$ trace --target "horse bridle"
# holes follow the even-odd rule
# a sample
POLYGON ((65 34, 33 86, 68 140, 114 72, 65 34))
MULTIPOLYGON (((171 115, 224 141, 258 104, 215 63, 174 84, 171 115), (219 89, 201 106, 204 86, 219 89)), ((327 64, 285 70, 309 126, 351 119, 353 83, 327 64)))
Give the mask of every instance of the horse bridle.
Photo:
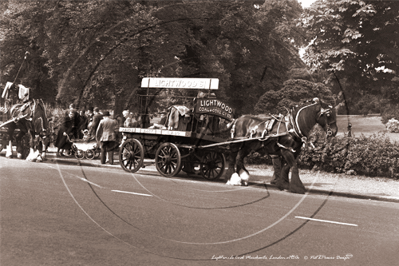
POLYGON ((330 125, 334 123, 336 121, 332 121, 328 122, 328 119, 331 115, 332 110, 330 110, 334 107, 330 106, 328 107, 330 108, 324 109, 322 106, 318 116, 318 120, 324 115, 326 115, 327 124, 326 127, 326 133, 327 137, 331 137, 333 133, 331 129, 330 125))
POLYGON ((289 132, 293 133, 296 137, 300 138, 303 143, 307 143, 307 137, 303 135, 297 123, 298 116, 302 109, 309 107, 313 105, 319 104, 321 109, 318 113, 318 117, 317 122, 324 115, 326 115, 327 123, 326 133, 327 137, 331 137, 333 134, 330 125, 334 123, 335 121, 328 122, 328 117, 330 117, 332 112, 332 106, 329 106, 329 108, 325 109, 322 107, 320 101, 317 101, 316 103, 306 106, 302 107, 297 113, 296 115, 296 119, 294 119, 293 114, 289 115, 289 122, 292 126, 292 128, 289 132))

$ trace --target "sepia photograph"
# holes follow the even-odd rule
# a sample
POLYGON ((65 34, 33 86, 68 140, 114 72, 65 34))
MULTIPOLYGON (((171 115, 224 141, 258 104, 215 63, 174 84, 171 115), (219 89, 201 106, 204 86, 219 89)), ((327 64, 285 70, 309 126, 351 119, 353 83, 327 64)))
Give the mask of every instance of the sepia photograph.
POLYGON ((0 266, 136 266, 269 265, 396 266, 399 258, 399 0, 0 0, 0 266))

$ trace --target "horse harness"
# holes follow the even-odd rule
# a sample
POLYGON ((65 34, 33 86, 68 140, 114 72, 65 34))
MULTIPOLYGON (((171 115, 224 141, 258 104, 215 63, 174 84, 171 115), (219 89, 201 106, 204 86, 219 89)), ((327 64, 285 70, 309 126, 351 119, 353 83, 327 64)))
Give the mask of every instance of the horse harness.
MULTIPOLYGON (((262 147, 265 141, 274 136, 278 137, 286 135, 291 135, 293 138, 300 139, 303 144, 307 143, 308 139, 302 132, 298 124, 298 118, 299 114, 302 110, 313 105, 309 105, 301 108, 296 114, 295 119, 294 118, 293 110, 292 108, 286 116, 281 115, 278 117, 272 115, 272 119, 269 119, 258 124, 251 128, 249 134, 249 138, 252 139, 256 134, 259 127, 264 126, 261 136, 257 139, 262 142, 262 147), (277 132, 272 135, 267 135, 272 131, 273 127, 277 122, 277 132), (286 131, 280 133, 281 126, 284 122, 286 131)), ((319 111, 318 118, 325 114, 329 117, 331 113, 331 105, 330 108, 326 109, 323 108, 319 111)), ((297 152, 293 149, 285 146, 278 142, 277 141, 277 145, 281 148, 287 149, 294 153, 297 152)), ((332 131, 330 127, 330 124, 335 122, 333 121, 327 124, 327 136, 332 136, 332 131)), ((234 139, 235 127, 235 122, 231 129, 231 138, 234 139)), ((314 147, 314 143, 310 143, 313 147, 314 147)))
MULTIPOLYGON (((33 99, 23 104, 20 108, 20 113, 17 117, 13 118, 15 122, 17 122, 21 119, 25 119, 28 121, 33 122, 33 116, 39 103, 37 103, 37 100, 33 99), (23 114, 24 111, 29 108, 29 111, 25 114, 23 114)), ((46 137, 47 130, 46 129, 44 126, 44 122, 42 118, 40 117, 41 128, 42 130, 41 134, 35 135, 35 138, 41 137, 41 138, 45 139, 46 137)), ((42 102, 41 102, 42 104, 44 103, 42 102)))

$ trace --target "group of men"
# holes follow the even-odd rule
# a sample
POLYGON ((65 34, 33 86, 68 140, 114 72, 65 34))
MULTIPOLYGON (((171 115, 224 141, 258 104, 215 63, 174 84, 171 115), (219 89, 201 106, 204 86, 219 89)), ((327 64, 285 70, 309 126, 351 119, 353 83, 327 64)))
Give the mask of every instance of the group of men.
POLYGON ((72 113, 77 114, 73 119, 73 128, 72 132, 76 140, 77 139, 81 139, 80 134, 83 130, 84 134, 83 139, 87 141, 96 140, 101 150, 100 159, 102 164, 105 164, 107 157, 110 164, 113 164, 113 156, 115 148, 119 145, 118 134, 119 122, 111 116, 110 111, 103 111, 102 113, 98 107, 93 108, 89 108, 89 109, 86 115, 83 111, 79 114, 76 110, 75 107, 72 103, 69 107, 72 113), (84 119, 80 118, 84 117, 84 119))

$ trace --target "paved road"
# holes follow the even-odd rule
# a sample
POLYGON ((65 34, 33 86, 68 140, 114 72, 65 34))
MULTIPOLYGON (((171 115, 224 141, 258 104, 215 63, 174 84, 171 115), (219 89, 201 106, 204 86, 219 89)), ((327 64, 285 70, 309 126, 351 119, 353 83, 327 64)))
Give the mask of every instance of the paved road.
POLYGON ((320 195, 299 195, 256 187, 228 187, 223 184, 196 180, 163 178, 154 172, 141 170, 139 175, 133 175, 110 168, 84 167, 51 163, 34 163, 0 157, 1 243, 1 265, 201 265, 208 265, 212 262, 224 265, 328 265, 396 265, 399 258, 397 251, 399 244, 399 228, 396 221, 399 216, 399 203, 394 203, 332 197, 320 195))

